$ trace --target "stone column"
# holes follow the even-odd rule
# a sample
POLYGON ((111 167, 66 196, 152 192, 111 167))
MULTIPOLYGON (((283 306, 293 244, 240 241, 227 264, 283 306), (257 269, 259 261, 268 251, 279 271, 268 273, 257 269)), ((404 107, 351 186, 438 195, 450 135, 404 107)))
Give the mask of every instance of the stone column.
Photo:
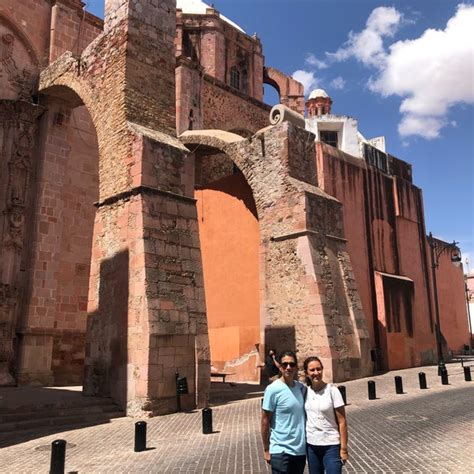
POLYGON ((20 271, 28 249, 25 245, 26 221, 31 217, 28 213, 28 209, 31 205, 32 178, 34 163, 37 124, 36 119, 42 113, 43 109, 27 102, 8 100, 1 100, 0 105, 0 134, 1 138, 0 161, 0 228, 1 232, 0 249, 0 385, 14 385, 13 371, 14 367, 14 343, 19 324, 18 315, 21 308, 19 303, 24 295, 24 287, 25 281, 20 271))

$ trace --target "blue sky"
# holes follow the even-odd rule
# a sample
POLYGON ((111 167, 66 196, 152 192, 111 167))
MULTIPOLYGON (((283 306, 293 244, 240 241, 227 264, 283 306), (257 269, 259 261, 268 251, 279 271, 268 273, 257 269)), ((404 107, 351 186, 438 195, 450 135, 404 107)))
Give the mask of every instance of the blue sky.
MULTIPOLYGON (((353 116, 358 119, 360 132, 368 138, 385 135, 388 152, 412 164, 415 184, 423 189, 427 231, 442 239, 460 241, 464 259, 469 256, 471 272, 474 267, 474 104, 474 3, 446 0, 397 0, 386 3, 373 0, 211 0, 216 9, 239 25, 249 34, 256 32, 262 41, 266 64, 302 80, 310 92, 312 88, 323 87, 333 99, 333 113, 353 116)), ((85 0, 88 11, 103 17, 103 0, 85 0)), ((270 103, 275 102, 275 96, 270 92, 266 96, 270 103)))

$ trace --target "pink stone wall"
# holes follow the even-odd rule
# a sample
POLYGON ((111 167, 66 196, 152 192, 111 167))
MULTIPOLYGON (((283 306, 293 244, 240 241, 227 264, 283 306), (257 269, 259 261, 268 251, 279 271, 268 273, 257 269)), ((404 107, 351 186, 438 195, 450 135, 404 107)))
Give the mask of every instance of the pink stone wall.
MULTIPOLYGON (((372 349, 378 346, 382 352, 382 363, 388 368, 400 368, 432 362, 435 358, 434 331, 430 302, 429 269, 426 259, 426 250, 424 242, 424 222, 420 190, 406 180, 388 176, 366 165, 364 161, 347 155, 332 147, 317 143, 318 182, 319 186, 342 202, 345 228, 349 251, 371 338, 372 349), (413 281, 414 288, 412 302, 413 334, 408 334, 407 328, 402 325, 399 332, 387 330, 385 310, 386 304, 383 277, 378 273, 374 277, 374 272, 404 277, 413 281)), ((404 313, 399 318, 404 321, 404 313)))
POLYGON ((439 308, 441 332, 447 343, 447 347, 453 351, 459 351, 463 349, 464 344, 469 344, 469 327, 466 304, 466 297, 464 289, 464 278, 462 265, 455 266, 451 261, 451 256, 449 251, 440 255, 439 262, 439 266, 436 272, 439 300, 439 308))
POLYGON ((271 108, 261 103, 255 102, 250 102, 244 98, 236 94, 227 87, 214 81, 205 79, 203 83, 202 94, 202 103, 203 125, 203 129, 221 129, 229 131, 249 131, 253 133, 269 124, 268 116, 271 108))

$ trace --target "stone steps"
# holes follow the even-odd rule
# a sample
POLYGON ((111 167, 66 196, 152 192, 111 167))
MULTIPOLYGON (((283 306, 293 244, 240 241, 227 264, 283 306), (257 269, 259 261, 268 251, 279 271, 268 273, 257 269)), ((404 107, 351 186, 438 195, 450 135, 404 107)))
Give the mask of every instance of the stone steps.
POLYGON ((91 425, 105 423, 114 418, 124 417, 125 413, 110 399, 88 397, 66 403, 49 404, 40 406, 16 407, 12 410, 0 409, 0 441, 6 441, 10 436, 35 431, 40 432, 52 430, 60 426, 66 426, 70 427, 91 425))

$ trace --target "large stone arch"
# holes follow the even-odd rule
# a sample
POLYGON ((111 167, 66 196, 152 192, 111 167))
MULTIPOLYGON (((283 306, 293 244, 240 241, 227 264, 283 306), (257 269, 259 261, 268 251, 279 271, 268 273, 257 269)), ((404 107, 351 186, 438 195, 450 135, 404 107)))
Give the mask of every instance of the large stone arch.
POLYGON ((288 123, 263 129, 247 140, 224 131, 207 130, 184 132, 179 139, 191 150, 201 146, 226 153, 242 172, 251 187, 258 213, 261 243, 261 339, 267 347, 282 349, 297 349, 302 357, 317 354, 322 358, 329 376, 338 381, 370 374, 368 333, 354 279, 344 236, 341 203, 318 188, 313 134, 288 123))
POLYGON ((285 105, 303 115, 305 110, 304 95, 304 88, 302 84, 291 77, 272 67, 264 67, 263 83, 268 84, 276 89, 280 97, 280 103, 285 105))
POLYGON ((192 184, 188 178, 186 167, 187 150, 175 137, 175 66, 174 37, 176 22, 175 1, 122 0, 106 3, 104 33, 94 40, 78 57, 66 52, 41 73, 39 89, 45 104, 52 100, 59 100, 72 106, 86 104, 97 132, 100 164, 99 168, 100 190, 95 219, 88 305, 89 318, 86 351, 84 392, 91 395, 111 396, 131 414, 170 412, 176 410, 175 372, 188 377, 190 393, 182 397, 183 407, 206 406, 209 389, 209 361, 201 262, 192 184))

